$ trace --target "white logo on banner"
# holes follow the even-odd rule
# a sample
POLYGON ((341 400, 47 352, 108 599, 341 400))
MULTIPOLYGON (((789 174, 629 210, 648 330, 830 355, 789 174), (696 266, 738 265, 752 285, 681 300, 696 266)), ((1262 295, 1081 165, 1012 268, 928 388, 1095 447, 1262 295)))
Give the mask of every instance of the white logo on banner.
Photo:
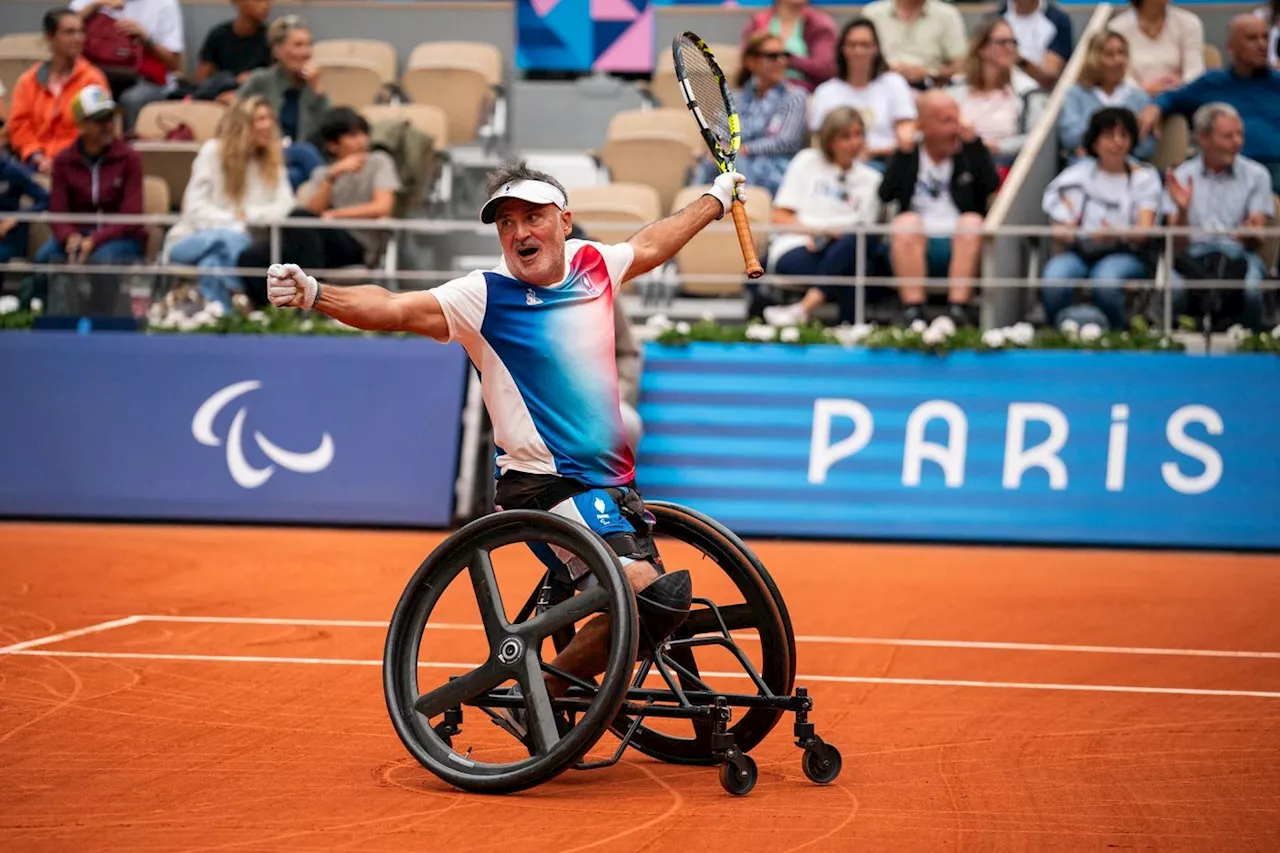
MULTIPOLYGON (((334 457, 334 446, 331 436, 325 431, 318 447, 311 452, 297 453, 283 449, 271 442, 260 432, 254 430, 253 439, 265 456, 277 465, 294 472, 307 474, 321 472, 330 465, 334 457)), ((250 464, 243 454, 242 437, 248 409, 242 405, 232 420, 226 439, 226 455, 228 468, 234 482, 246 489, 254 489, 264 484, 275 473, 275 465, 257 468, 250 464)), ((213 394, 199 407, 192 421, 192 435, 203 446, 222 447, 223 441, 213 430, 215 420, 224 407, 243 395, 261 387, 261 381, 247 380, 230 385, 213 394)))

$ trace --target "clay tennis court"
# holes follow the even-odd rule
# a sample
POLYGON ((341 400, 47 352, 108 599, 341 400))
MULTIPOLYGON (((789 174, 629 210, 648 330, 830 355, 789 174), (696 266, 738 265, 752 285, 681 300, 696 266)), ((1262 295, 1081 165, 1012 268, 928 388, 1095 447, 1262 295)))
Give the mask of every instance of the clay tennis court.
MULTIPOLYGON (((577 850, 1261 850, 1280 850, 1280 562, 1276 556, 753 542, 784 594, 798 634, 799 678, 815 695, 818 732, 844 753, 843 775, 823 788, 804 779, 787 717, 754 754, 760 781, 748 797, 732 798, 716 782, 715 769, 670 766, 631 752, 613 769, 568 773, 531 792, 497 798, 451 790, 412 760, 392 730, 383 701, 380 661, 386 623, 409 575, 443 536, 433 533, 35 524, 0 524, 0 850, 510 850, 525 853, 577 850)), ((479 661, 484 646, 458 599, 456 627, 429 633, 440 661, 479 661)), ((499 752, 515 742, 476 714, 456 740, 499 752)), ((513 590, 537 574, 514 556, 498 579, 513 590)), ((606 734, 592 755, 605 755, 617 742, 606 734)))

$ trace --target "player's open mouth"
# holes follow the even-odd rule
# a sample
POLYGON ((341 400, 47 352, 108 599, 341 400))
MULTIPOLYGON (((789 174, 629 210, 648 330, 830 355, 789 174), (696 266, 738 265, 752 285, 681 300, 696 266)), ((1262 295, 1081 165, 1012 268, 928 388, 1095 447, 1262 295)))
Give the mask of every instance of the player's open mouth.
POLYGON ((527 259, 531 258, 539 251, 538 247, 528 247, 517 250, 518 255, 523 259, 527 259))

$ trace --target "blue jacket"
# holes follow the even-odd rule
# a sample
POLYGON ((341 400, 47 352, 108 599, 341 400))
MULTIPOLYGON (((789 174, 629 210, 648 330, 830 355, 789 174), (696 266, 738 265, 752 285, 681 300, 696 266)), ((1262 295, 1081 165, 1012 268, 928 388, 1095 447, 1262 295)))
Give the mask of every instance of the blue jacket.
MULTIPOLYGON (((1074 159, 1076 148, 1081 145, 1093 113, 1104 107, 1095 90, 1077 84, 1068 90, 1057 124, 1057 131, 1062 153, 1070 159, 1074 159)), ((1123 106, 1138 116, 1151 102, 1150 96, 1136 86, 1125 85, 1123 106)), ((1135 147, 1132 156, 1145 162, 1154 154, 1156 143, 1155 135, 1150 135, 1135 147)))
POLYGON ((28 209, 34 212, 47 210, 49 197, 45 189, 35 181, 30 171, 6 154, 0 154, 0 212, 9 213, 20 210, 23 197, 29 197, 32 201, 32 206, 28 209))
POLYGON ((1172 113, 1184 115, 1190 120, 1197 109, 1209 103, 1224 102, 1234 107, 1242 117, 1245 131, 1242 155, 1265 164, 1280 162, 1280 72, 1268 68, 1244 78, 1230 69, 1212 70, 1179 88, 1165 92, 1154 100, 1165 116, 1172 113))

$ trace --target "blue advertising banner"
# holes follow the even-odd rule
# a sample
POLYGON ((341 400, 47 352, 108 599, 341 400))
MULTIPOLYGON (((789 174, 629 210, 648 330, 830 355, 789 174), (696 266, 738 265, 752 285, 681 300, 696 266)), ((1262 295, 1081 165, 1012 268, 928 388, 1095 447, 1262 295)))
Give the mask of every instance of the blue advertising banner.
POLYGON ((53 333, 0 333, 0 516, 171 519, 266 522, 447 526, 451 519, 467 359, 460 347, 404 339, 53 333))
POLYGON ((647 498, 675 500, 707 512, 741 534, 1276 549, 1280 541, 1280 359, 1268 356, 1193 357, 1181 354, 1056 352, 953 353, 944 357, 835 347, 694 344, 683 348, 652 345, 647 349, 640 411, 646 424, 639 462, 639 484, 647 498))

